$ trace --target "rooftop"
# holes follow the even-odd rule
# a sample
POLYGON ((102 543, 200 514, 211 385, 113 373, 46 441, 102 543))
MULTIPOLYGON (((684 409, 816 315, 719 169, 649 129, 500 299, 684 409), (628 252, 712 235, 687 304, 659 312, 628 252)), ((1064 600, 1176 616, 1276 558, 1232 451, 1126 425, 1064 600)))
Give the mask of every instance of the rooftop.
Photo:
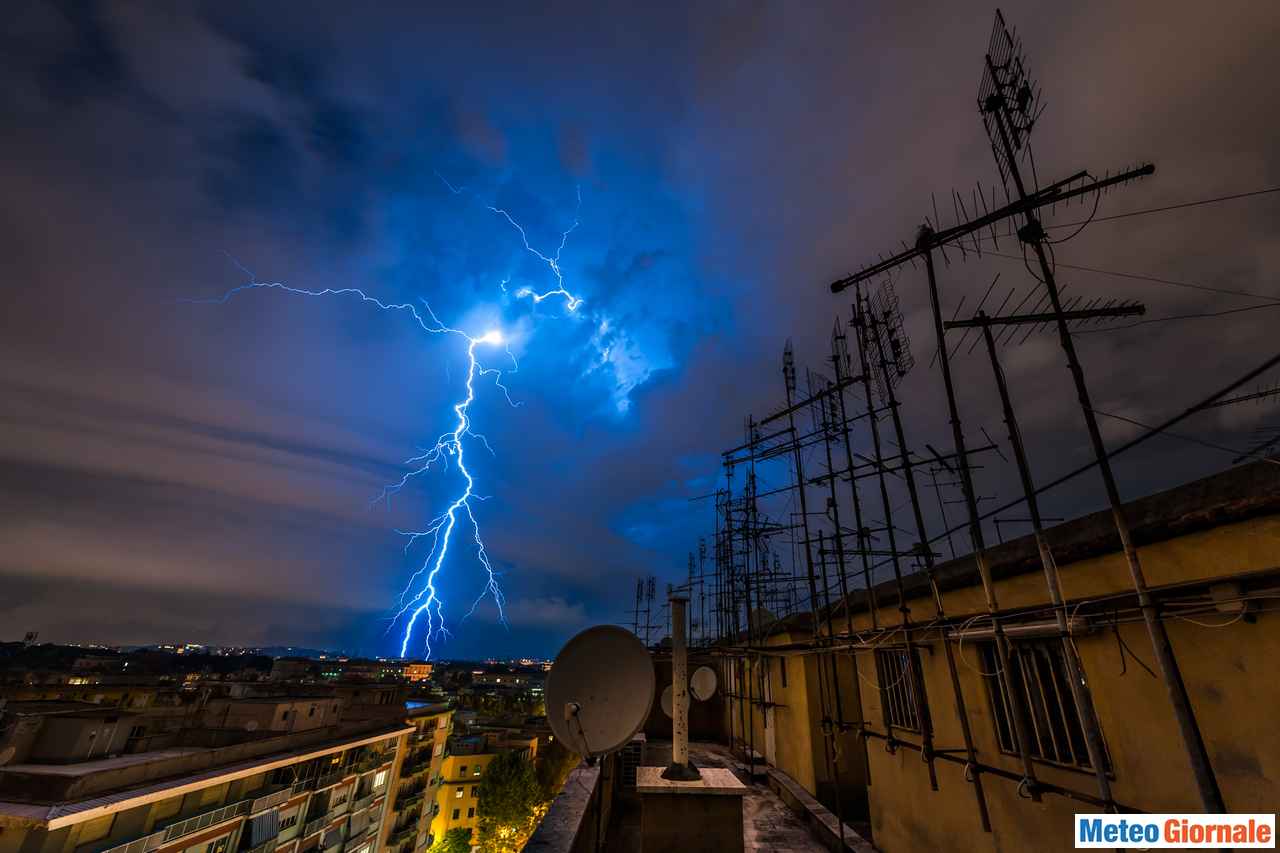
MULTIPOLYGON (((743 810, 743 849, 749 853, 819 853, 839 848, 839 836, 843 834, 845 850, 855 853, 876 853, 875 848, 865 840, 866 832, 847 825, 841 828, 831 814, 805 794, 794 781, 780 773, 767 781, 750 780, 745 768, 723 746, 693 741, 690 745, 690 759, 699 768, 744 785, 743 810), (778 791, 785 791, 797 805, 789 806, 778 791)), ((593 795, 600 778, 600 766, 588 767, 584 764, 574 771, 525 849, 529 853, 567 853, 574 849, 590 849, 589 840, 594 831, 595 803, 593 795)), ((609 818, 604 847, 612 853, 640 853, 640 805, 634 797, 618 796, 609 818)), ((648 741, 645 746, 641 769, 666 766, 672 757, 670 741, 648 741)))

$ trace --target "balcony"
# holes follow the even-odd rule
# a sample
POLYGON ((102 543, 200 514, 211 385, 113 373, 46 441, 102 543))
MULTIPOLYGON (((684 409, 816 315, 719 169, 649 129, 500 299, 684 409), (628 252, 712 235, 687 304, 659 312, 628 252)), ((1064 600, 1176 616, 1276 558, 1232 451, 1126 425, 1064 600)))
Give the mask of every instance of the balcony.
POLYGON ((272 838, 255 847, 242 851, 242 853, 274 853, 278 843, 278 838, 272 838))
POLYGON ((110 848, 102 853, 148 853, 159 848, 165 841, 165 830, 159 830, 136 840, 110 848))
POLYGON ((250 809, 250 815, 281 805, 296 794, 306 790, 306 782, 300 782, 292 785, 284 785, 273 792, 259 797, 253 800, 250 809))
POLYGON ((322 776, 317 779, 314 789, 318 791, 336 784, 340 782, 348 774, 346 770, 338 770, 322 776))
POLYGON ((232 819, 265 810, 284 802, 295 793, 305 789, 303 782, 293 786, 287 786, 262 797, 235 802, 178 821, 135 840, 110 848, 102 853, 148 853, 181 837, 232 819))
POLYGON ((416 838, 418 828, 416 824, 412 823, 396 831, 388 838, 388 847, 397 847, 412 839, 416 838))
POLYGON ((354 801, 351 806, 350 813, 355 813, 363 810, 372 804, 377 795, 376 793, 370 793, 354 801))
POLYGON ((406 795, 402 795, 397 798, 395 807, 397 811, 407 811, 420 803, 425 795, 422 789, 406 795))
POLYGON ((299 837, 304 838, 315 834, 322 831, 329 821, 329 817, 325 815, 309 821, 304 826, 303 831, 299 837))
POLYGON ((354 771, 360 773, 368 772, 385 765, 390 764, 393 759, 393 754, 382 753, 367 756, 355 765, 354 771))
POLYGON ((429 751, 424 751, 419 753, 411 758, 405 760, 401 767, 400 774, 401 778, 408 777, 429 769, 432 761, 432 757, 429 751))
POLYGON ((253 800, 244 800, 239 802, 225 806, 182 820, 167 827, 164 832, 163 842, 167 843, 183 836, 235 818, 249 814, 253 800))

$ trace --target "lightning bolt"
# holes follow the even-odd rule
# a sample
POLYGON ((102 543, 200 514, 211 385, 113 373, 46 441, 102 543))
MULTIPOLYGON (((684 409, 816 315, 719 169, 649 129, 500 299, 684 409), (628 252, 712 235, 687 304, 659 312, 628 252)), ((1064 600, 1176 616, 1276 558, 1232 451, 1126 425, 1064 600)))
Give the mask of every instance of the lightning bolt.
MULTIPOLYGON (((404 586, 387 632, 404 620, 399 656, 406 657, 418 621, 425 621, 424 646, 428 660, 432 655, 432 637, 447 638, 444 603, 436 584, 460 520, 469 527, 477 560, 485 575, 485 583, 464 618, 469 618, 486 596, 492 597, 505 627, 505 598, 483 540, 472 502, 488 499, 475 491, 475 480, 465 461, 465 439, 474 440, 493 453, 486 436, 474 430, 469 410, 476 397, 476 379, 490 377, 509 405, 517 406, 503 381, 505 370, 483 364, 477 354, 479 348, 501 347, 516 371, 518 364, 500 329, 492 329, 477 337, 443 323, 424 298, 420 303, 389 303, 356 288, 305 289, 276 282, 261 282, 233 257, 232 261, 250 280, 215 298, 180 300, 188 304, 225 304, 239 293, 259 289, 276 290, 307 297, 352 296, 382 311, 406 313, 426 333, 457 336, 466 342, 467 367, 464 396, 451 406, 456 420, 452 429, 439 436, 433 446, 406 460, 407 472, 397 481, 384 487, 371 503, 387 503, 416 477, 437 466, 446 468, 451 458, 466 483, 462 492, 421 530, 395 531, 406 538, 406 554, 421 539, 430 543, 428 553, 404 586)), ((519 233, 525 249, 547 265, 558 286, 541 294, 526 287, 516 290, 516 297, 530 297, 536 304, 552 296, 563 296, 567 310, 573 313, 584 301, 566 289, 559 260, 571 233, 578 227, 582 193, 578 189, 574 221, 563 233, 553 256, 533 248, 524 229, 507 211, 486 204, 489 210, 502 217, 519 233)), ((463 192, 437 173, 448 189, 455 194, 463 192)), ((504 293, 509 279, 499 283, 504 293)))
MULTIPOLYGON (((572 313, 582 304, 583 299, 566 290, 563 271, 560 266, 560 258, 571 234, 575 231, 580 224, 579 214, 582 202, 581 189, 579 185, 576 189, 577 203, 572 224, 561 233, 561 238, 554 255, 547 255, 531 245, 524 227, 506 210, 489 204, 484 205, 491 212, 504 218, 519 234, 525 250, 534 256, 546 265, 556 280, 557 286, 544 292, 538 292, 529 287, 521 287, 515 291, 515 296, 531 298, 535 304, 553 296, 562 296, 565 300, 566 309, 572 313)), ((462 187, 456 187, 437 171, 435 174, 453 195, 461 195, 467 190, 462 187)), ((502 281, 502 290, 506 293, 506 286, 510 279, 502 281)))

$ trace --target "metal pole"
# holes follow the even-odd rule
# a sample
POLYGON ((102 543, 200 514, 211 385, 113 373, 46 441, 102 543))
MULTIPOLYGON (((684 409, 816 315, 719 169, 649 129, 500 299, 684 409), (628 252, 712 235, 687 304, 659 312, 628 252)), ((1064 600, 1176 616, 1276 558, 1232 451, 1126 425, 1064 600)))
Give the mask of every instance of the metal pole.
MULTIPOLYGON (((1024 213, 1025 224, 1019 235, 1033 247, 1054 312, 1061 345, 1064 351, 1125 557, 1161 675, 1167 690, 1205 813, 1226 813, 1226 807, 1174 653, 1157 605, 1150 594, 1098 425, 1071 335, 1063 316, 1060 298, 1053 270, 1043 246, 1043 228, 1030 210, 1024 213)), ((1021 177, 1006 126, 1005 104, 1002 96, 999 107, 992 110, 1008 163, 1008 168, 1020 198, 1025 200, 1028 196, 1021 177)), ((988 54, 986 61, 993 80, 1000 81, 1000 77, 988 54)))
POLYGON ((1005 376, 999 360, 990 326, 984 324, 982 329, 1001 400, 1010 441, 1015 457, 1056 621, 1061 637, 1062 650, 1072 695, 1084 733, 1088 757, 1094 771, 1100 799, 1104 801, 1108 812, 1116 811, 1106 767, 1106 754, 1090 691, 1083 677, 1073 644, 1070 639, 1067 615, 1056 564, 1044 531, 1027 455, 1009 393, 1005 376))
MULTIPOLYGON (((1021 673, 1014 669, 1008 640, 999 617, 996 591, 986 556, 984 540, 951 373, 949 356, 941 314, 935 270, 931 250, 923 252, 926 269, 936 338, 942 371, 961 485, 968 516, 974 559, 982 583, 987 610, 992 623, 999 661, 1010 682, 1011 721, 1022 765, 1026 791, 1033 801, 1041 801, 1032 764, 1028 714, 1020 689, 1021 673)), ((932 231, 926 227, 921 229, 917 244, 925 246, 932 231)))
POLYGON ((833 361, 836 369, 840 418, 845 452, 846 468, 848 472, 851 498, 857 535, 858 550, 861 560, 864 583, 869 599, 868 609, 873 630, 878 630, 878 606, 875 595, 868 552, 870 544, 866 527, 864 523, 854 470, 854 456, 851 443, 851 433, 845 399, 844 383, 849 367, 847 353, 847 337, 836 333, 833 337, 833 361), (843 340, 844 346, 839 345, 843 340))
MULTIPOLYGON (((855 294, 853 325, 859 353, 859 363, 869 420, 872 443, 885 527, 894 574, 907 661, 906 666, 918 704, 922 742, 929 748, 926 754, 931 790, 938 790, 936 771, 932 757, 932 734, 924 712, 926 702, 922 675, 917 664, 918 657, 912 631, 911 616, 904 584, 892 515, 892 505, 886 484, 884 458, 872 389, 861 293, 859 289, 855 294)), ((943 645, 948 653, 953 691, 964 729, 966 744, 971 748, 963 697, 948 646, 944 641, 943 645)), ((986 805, 980 782, 976 782, 977 797, 985 829, 989 827, 986 805)), ((893 744, 893 729, 887 704, 881 696, 881 703, 884 708, 884 722, 889 738, 888 744, 893 744)))

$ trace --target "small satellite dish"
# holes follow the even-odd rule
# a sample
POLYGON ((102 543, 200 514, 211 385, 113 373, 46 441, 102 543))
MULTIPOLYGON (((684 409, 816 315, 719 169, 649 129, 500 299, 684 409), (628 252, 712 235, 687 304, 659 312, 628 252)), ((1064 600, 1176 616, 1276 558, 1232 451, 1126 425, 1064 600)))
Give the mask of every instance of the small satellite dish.
POLYGON ((612 752, 627 744, 642 726, 652 705, 655 691, 655 676, 650 653, 635 635, 617 626, 601 625, 583 631, 568 641, 557 656, 547 679, 545 692, 548 721, 556 737, 580 754, 586 756, 612 752))
POLYGON ((717 684, 716 672, 712 668, 705 666, 700 666, 692 675, 690 685, 692 695, 699 701, 706 701, 714 694, 717 684))
MULTIPOLYGON (((668 685, 664 690, 660 700, 661 707, 666 716, 673 717, 673 689, 672 685, 668 685)), ((686 704, 688 704, 688 697, 686 693, 686 704)))
POLYGON ((244 729, 249 732, 253 732, 257 730, 259 726, 258 720, 251 720, 253 719, 247 721, 244 725, 244 729))

